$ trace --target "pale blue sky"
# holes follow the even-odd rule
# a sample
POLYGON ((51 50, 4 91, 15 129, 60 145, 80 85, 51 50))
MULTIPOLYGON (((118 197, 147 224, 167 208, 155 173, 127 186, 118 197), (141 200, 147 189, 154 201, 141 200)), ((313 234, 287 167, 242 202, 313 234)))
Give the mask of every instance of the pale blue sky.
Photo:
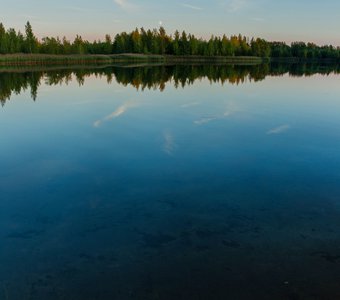
POLYGON ((113 35, 122 31, 130 31, 136 27, 155 28, 161 23, 170 34, 177 29, 193 33, 198 36, 206 38, 212 34, 219 35, 225 34, 229 35, 240 33, 249 37, 258 36, 271 40, 283 40, 289 42, 298 40, 313 41, 319 44, 332 44, 340 46, 340 0, 325 0, 321 1, 311 0, 213 0, 209 1, 197 0, 175 0, 165 1, 145 0, 141 1, 135 0, 60 0, 56 1, 46 0, 1 0, 1 16, 0 20, 7 27, 13 27, 23 31, 25 21, 29 20, 33 26, 35 33, 40 37, 48 35, 65 35, 72 39, 77 32, 85 38, 90 40, 101 38, 107 33, 113 35))

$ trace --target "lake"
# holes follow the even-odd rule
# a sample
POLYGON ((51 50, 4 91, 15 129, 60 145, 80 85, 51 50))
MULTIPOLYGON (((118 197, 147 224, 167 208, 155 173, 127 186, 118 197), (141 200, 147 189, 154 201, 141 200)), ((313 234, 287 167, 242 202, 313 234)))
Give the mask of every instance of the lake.
POLYGON ((38 300, 213 299, 340 299, 340 66, 322 65, 286 65, 274 64, 255 66, 184 65, 180 66, 115 66, 71 69, 63 68, 0 70, 0 169, 0 300, 38 300))

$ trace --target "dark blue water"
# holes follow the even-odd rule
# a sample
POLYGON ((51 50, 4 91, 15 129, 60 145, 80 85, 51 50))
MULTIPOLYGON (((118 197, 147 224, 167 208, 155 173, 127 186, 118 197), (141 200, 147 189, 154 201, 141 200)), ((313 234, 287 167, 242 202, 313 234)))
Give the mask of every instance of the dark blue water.
POLYGON ((87 78, 81 88, 75 79, 64 85, 50 86, 42 82, 36 102, 31 101, 29 90, 12 96, 0 112, 0 300, 19 300, 201 299, 340 299, 340 75, 301 77, 268 77, 260 82, 246 82, 239 85, 211 83, 205 78, 192 85, 177 89, 168 81, 165 90, 137 90, 130 86, 126 87, 93 75, 87 78))

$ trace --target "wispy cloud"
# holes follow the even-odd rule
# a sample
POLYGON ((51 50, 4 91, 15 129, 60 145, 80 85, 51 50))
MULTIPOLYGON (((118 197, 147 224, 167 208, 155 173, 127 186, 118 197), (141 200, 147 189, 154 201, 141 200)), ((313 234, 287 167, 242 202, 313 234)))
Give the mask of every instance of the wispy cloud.
POLYGON ((115 3, 122 9, 128 11, 133 10, 137 8, 137 6, 131 3, 127 0, 114 0, 115 3))
POLYGON ((279 134, 283 133, 290 129, 291 127, 290 125, 286 124, 284 125, 282 125, 275 128, 273 128, 268 131, 267 132, 268 135, 279 134))
POLYGON ((189 103, 181 105, 182 108, 188 108, 199 105, 199 102, 191 102, 193 103, 189 103))
POLYGON ((223 116, 226 117, 228 117, 238 112, 242 111, 242 110, 235 102, 231 102, 229 103, 228 103, 226 111, 225 111, 223 116))
POLYGON ((194 124, 199 125, 203 125, 213 121, 222 119, 227 118, 236 113, 241 111, 241 109, 236 105, 232 102, 230 102, 227 106, 227 108, 223 114, 221 115, 216 115, 208 117, 205 117, 198 120, 194 121, 194 124))
POLYGON ((167 154, 171 156, 172 156, 174 152, 178 147, 178 145, 176 144, 174 136, 169 132, 164 132, 163 136, 164 138, 163 151, 167 154))
POLYGON ((228 4, 228 8, 229 12, 236 12, 246 7, 248 3, 247 2, 246 0, 230 0, 228 4))
POLYGON ((115 111, 101 119, 95 121, 93 124, 94 127, 100 127, 104 121, 105 122, 106 122, 111 120, 117 118, 127 112, 128 110, 129 109, 137 106, 137 104, 131 103, 127 103, 117 108, 115 111))
POLYGON ((218 119, 218 117, 208 117, 204 118, 194 121, 194 124, 199 125, 201 125, 206 124, 210 122, 218 119))
POLYGON ((194 10, 201 11, 199 10, 203 10, 203 8, 196 6, 195 6, 185 3, 180 4, 184 7, 194 10))

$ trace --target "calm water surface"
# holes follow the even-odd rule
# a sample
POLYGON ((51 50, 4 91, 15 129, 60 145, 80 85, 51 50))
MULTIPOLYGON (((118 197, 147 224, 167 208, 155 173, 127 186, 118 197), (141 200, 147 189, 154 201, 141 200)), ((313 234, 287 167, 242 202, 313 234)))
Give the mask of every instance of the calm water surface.
POLYGON ((94 71, 55 71, 51 74, 35 72, 17 73, 0 73, 3 106, 0 113, 0 299, 9 300, 214 299, 340 299, 340 76, 335 74, 293 77, 284 71, 277 78, 267 70, 266 76, 252 76, 240 66, 237 73, 189 73, 181 69, 177 80, 173 68, 159 72, 159 68, 94 71))

